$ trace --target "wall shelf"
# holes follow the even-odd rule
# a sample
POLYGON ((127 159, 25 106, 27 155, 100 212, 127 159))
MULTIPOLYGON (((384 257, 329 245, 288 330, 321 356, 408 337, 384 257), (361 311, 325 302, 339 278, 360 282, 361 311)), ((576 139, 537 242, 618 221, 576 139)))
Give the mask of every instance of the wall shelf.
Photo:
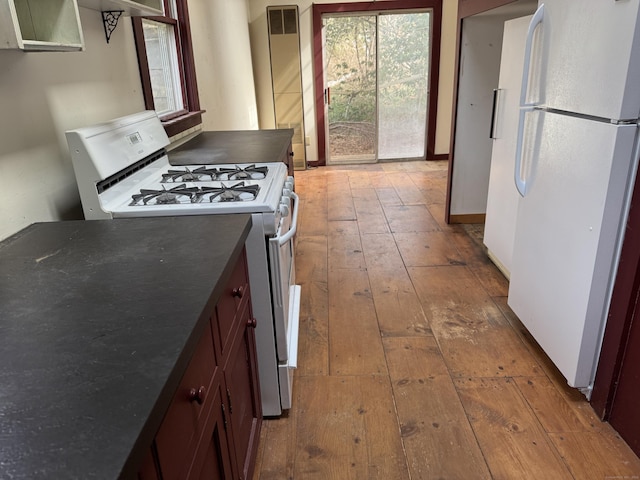
POLYGON ((25 51, 78 51, 84 49, 84 42, 76 0, 0 0, 0 48, 7 49, 19 49, 25 51))
POLYGON ((163 0, 141 0, 137 1, 129 0, 77 0, 79 6, 99 11, 123 11, 123 15, 128 16, 156 16, 163 15, 163 0))

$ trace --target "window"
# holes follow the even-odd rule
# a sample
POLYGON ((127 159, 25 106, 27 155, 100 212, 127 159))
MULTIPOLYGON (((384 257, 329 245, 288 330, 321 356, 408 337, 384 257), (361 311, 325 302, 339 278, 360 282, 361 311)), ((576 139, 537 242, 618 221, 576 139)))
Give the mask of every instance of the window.
POLYGON ((145 108, 156 111, 170 137, 201 123, 201 113, 198 96, 188 17, 187 0, 164 0, 164 16, 152 17, 132 17, 133 26, 145 104, 145 108))

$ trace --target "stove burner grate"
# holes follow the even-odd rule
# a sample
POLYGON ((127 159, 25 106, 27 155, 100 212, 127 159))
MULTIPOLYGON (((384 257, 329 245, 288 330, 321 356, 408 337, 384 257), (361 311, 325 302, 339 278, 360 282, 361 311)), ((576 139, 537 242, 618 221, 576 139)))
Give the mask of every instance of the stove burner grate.
POLYGON ((169 205, 181 203, 179 199, 180 196, 184 196, 189 197, 190 201, 193 202, 199 189, 196 187, 187 188, 185 184, 182 184, 167 190, 163 185, 161 190, 141 189, 139 194, 132 195, 131 206, 140 205, 141 200, 143 205, 147 205, 151 200, 155 200, 155 204, 169 205))
POLYGON ((268 166, 262 166, 258 167, 254 164, 243 168, 236 165, 235 168, 220 168, 219 173, 227 175, 228 180, 260 179, 265 178, 268 172, 268 166))
POLYGON ((220 172, 218 169, 214 168, 200 167, 193 170, 193 171, 186 167, 185 170, 179 170, 171 169, 162 174, 162 178, 161 183, 175 182, 179 181, 186 182, 192 182, 205 181, 204 177, 208 177, 208 179, 213 180, 219 178, 220 172))
POLYGON ((181 197, 187 197, 190 203, 200 203, 204 198, 208 196, 208 201, 212 203, 225 202, 239 202, 255 200, 260 189, 260 185, 247 185, 243 182, 239 182, 234 185, 228 186, 222 183, 217 187, 187 187, 185 183, 169 189, 162 185, 162 190, 141 189, 140 193, 132 195, 132 200, 129 205, 131 206, 158 205, 170 205, 174 204, 187 203, 186 201, 182 201, 181 197))
POLYGON ((227 202, 248 201, 253 200, 256 198, 260 188, 258 185, 246 185, 243 181, 231 186, 227 186, 221 183, 221 187, 202 187, 196 195, 202 197, 209 195, 209 201, 213 203, 218 202, 227 202))

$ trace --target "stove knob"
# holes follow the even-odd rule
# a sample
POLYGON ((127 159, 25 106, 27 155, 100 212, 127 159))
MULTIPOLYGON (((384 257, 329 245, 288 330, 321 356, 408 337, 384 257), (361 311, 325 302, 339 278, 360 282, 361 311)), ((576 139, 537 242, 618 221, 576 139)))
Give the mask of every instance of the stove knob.
POLYGON ((285 205, 290 208, 291 204, 291 198, 288 196, 283 196, 280 201, 281 204, 285 205))
POLYGON ((287 188, 284 188, 282 192, 282 196, 286 197, 290 197, 292 192, 292 190, 287 188))
POLYGON ((290 178, 285 182, 284 188, 291 190, 295 189, 294 188, 294 182, 292 177, 288 177, 290 178))
POLYGON ((289 206, 285 205, 286 204, 281 203, 279 209, 282 216, 285 217, 289 215, 289 206))

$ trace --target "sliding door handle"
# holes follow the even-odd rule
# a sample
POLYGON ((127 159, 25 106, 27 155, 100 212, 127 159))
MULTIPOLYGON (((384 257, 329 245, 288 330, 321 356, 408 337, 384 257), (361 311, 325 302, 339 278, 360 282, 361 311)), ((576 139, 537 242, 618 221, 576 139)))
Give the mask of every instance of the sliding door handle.
POLYGON ((324 102, 326 105, 330 105, 331 101, 330 96, 330 87, 328 87, 324 89, 324 102))

